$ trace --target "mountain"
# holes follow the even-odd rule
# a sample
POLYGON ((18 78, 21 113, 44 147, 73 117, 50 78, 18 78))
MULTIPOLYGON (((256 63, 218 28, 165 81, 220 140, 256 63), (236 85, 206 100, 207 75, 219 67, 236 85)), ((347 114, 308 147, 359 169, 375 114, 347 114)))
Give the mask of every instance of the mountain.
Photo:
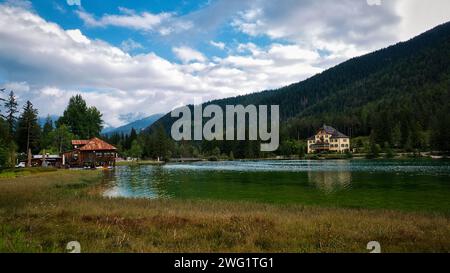
POLYGON ((107 135, 111 135, 116 133, 121 134, 130 134, 130 133, 133 128, 138 132, 150 126, 164 115, 162 114, 156 114, 145 118, 137 120, 123 126, 116 128, 108 128, 103 130, 101 134, 107 135))
MULTIPOLYGON (((242 104, 269 105, 280 105, 280 115, 282 128, 281 139, 305 139, 324 123, 332 125, 340 131, 352 136, 373 136, 374 141, 381 144, 388 143, 395 146, 410 147, 419 147, 432 139, 445 139, 436 135, 448 132, 450 117, 450 23, 445 23, 412 39, 366 55, 349 60, 301 82, 278 89, 212 101, 205 104, 232 105, 242 104)), ((167 114, 147 130, 151 132, 158 125, 162 125, 168 133, 174 120, 167 114)))

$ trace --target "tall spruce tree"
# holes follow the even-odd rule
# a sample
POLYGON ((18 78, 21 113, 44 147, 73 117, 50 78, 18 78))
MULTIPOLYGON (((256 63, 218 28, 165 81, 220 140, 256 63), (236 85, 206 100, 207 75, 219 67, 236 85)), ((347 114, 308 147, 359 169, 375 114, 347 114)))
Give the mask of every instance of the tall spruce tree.
POLYGON ((40 128, 38 121, 38 110, 34 109, 33 104, 29 101, 27 101, 19 118, 17 126, 16 139, 18 146, 20 152, 28 153, 29 148, 34 152, 39 152, 40 128))
POLYGON ((8 97, 5 101, 4 107, 6 109, 4 117, 5 118, 8 125, 8 128, 11 139, 12 138, 15 132, 15 127, 17 118, 16 115, 19 111, 18 110, 18 105, 17 100, 13 91, 11 91, 8 97))

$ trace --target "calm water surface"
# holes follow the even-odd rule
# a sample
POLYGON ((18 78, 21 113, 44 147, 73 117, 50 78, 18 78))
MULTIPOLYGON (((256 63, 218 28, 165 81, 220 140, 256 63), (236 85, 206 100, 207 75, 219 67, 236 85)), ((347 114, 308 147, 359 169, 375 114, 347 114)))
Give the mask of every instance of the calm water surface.
POLYGON ((397 160, 354 160, 318 161, 296 160, 294 161, 251 161, 205 162, 182 164, 169 164, 162 166, 122 166, 105 173, 104 182, 106 190, 103 195, 111 197, 125 197, 201 199, 237 200, 276 203, 293 203, 336 207, 377 208, 436 211, 450 214, 450 161, 424 160, 401 161, 397 160))

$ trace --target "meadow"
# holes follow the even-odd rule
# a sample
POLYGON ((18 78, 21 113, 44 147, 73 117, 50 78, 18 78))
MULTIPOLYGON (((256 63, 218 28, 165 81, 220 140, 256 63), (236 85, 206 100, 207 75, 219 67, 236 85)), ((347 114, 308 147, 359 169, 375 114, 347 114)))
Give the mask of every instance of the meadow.
POLYGON ((22 175, 4 177, 0 175, 0 252, 67 252, 66 246, 69 241, 80 241, 82 252, 368 252, 366 246, 369 241, 379 241, 383 252, 450 252, 450 215, 439 213, 370 209, 327 208, 294 204, 269 204, 249 202, 210 200, 165 200, 106 198, 101 195, 101 171, 63 170, 45 172, 22 170, 22 175))

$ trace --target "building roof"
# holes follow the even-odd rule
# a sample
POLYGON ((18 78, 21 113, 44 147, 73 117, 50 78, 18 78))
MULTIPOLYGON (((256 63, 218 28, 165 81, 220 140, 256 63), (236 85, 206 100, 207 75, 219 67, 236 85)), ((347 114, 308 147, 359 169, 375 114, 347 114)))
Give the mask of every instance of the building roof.
POLYGON ((87 143, 78 150, 83 151, 98 151, 113 150, 117 150, 117 148, 102 140, 98 138, 95 137, 87 141, 87 143))
MULTIPOLYGON (((331 135, 331 138, 349 138, 349 137, 330 126, 328 126, 324 124, 321 128, 318 129, 318 131, 324 130, 326 133, 331 135)), ((309 140, 313 140, 315 139, 314 135, 307 139, 309 140)))
POLYGON ((332 135, 332 138, 347 138, 349 137, 340 132, 334 128, 330 126, 328 126, 324 124, 319 130, 323 130, 328 134, 332 135))
POLYGON ((72 140, 71 143, 73 145, 85 145, 90 141, 88 140, 72 140))

